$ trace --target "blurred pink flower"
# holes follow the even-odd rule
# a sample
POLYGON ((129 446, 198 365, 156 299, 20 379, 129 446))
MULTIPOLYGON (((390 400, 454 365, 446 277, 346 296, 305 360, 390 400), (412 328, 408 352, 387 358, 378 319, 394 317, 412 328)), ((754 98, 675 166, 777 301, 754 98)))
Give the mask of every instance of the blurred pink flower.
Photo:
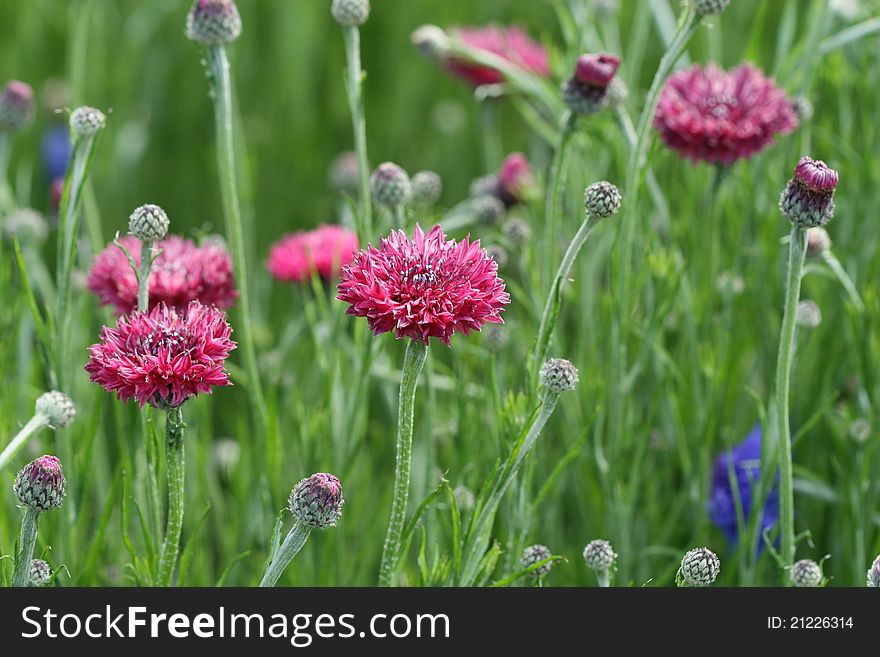
POLYGON ((515 152, 508 155, 502 163, 497 176, 499 197, 507 207, 521 203, 527 196, 529 191, 535 184, 534 175, 530 164, 525 155, 519 152, 515 152))
POLYGON ((323 225, 314 230, 288 234, 271 247, 266 267, 277 280, 301 282, 307 281, 315 271, 327 281, 337 276, 341 267, 352 262, 358 243, 356 233, 335 225, 323 225))
POLYGON ((119 319, 115 328, 103 327, 100 342, 89 347, 90 357, 85 369, 90 375, 90 380, 113 392, 123 401, 134 398, 140 408, 147 403, 159 408, 177 407, 192 396, 211 393, 214 386, 231 386, 228 374, 224 369, 224 361, 237 344, 230 339, 231 329, 224 314, 215 307, 193 301, 181 312, 161 303, 147 313, 137 312, 119 319))
MULTIPOLYGON (((153 262, 149 284, 149 304, 151 309, 161 302, 180 311, 185 310, 191 301, 196 300, 225 309, 232 305, 239 293, 235 290, 231 258, 223 245, 215 240, 208 240, 200 247, 192 241, 172 234, 155 245, 162 251, 153 262)), ((115 244, 110 244, 96 257, 87 279, 88 289, 98 296, 102 305, 113 305, 118 315, 134 311, 137 306, 137 279, 124 253, 115 244)), ((141 241, 132 236, 126 236, 118 239, 140 266, 141 241)))
POLYGON ((758 68, 749 64, 743 64, 728 72, 711 63, 704 67, 697 66, 675 73, 669 77, 662 92, 653 125, 658 129, 664 142, 681 155, 695 161, 702 160, 710 163, 729 164, 741 158, 747 158, 770 146, 778 134, 786 134, 797 128, 798 120, 792 104, 781 89, 758 68))
POLYGON ((407 337, 427 343, 430 337, 436 337, 448 345, 453 334, 477 331, 486 323, 503 323, 501 314, 510 300, 503 280, 497 276, 497 264, 481 247, 479 242, 448 240, 439 225, 433 227, 426 236, 418 225, 411 242, 402 231, 394 231, 386 238, 382 239, 378 248, 371 245, 358 253, 353 264, 343 268, 337 299, 350 304, 346 314, 367 318, 371 330, 377 335, 394 330, 397 338, 407 337))
MULTIPOLYGON (((451 30, 451 35, 471 48, 485 51, 500 56, 512 64, 542 77, 549 76, 548 54, 542 45, 532 40, 520 29, 513 27, 508 28, 492 26, 477 28, 460 28, 451 30)), ((445 67, 452 73, 476 86, 502 83, 505 78, 500 72, 492 68, 450 56, 444 60, 445 67)))

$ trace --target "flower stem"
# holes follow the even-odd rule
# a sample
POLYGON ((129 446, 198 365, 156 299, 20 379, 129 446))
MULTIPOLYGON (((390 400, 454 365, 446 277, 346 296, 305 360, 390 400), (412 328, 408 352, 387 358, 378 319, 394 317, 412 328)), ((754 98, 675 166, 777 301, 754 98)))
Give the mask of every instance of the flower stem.
POLYGON ((654 77, 639 119, 636 136, 629 154, 623 194, 622 213, 618 238, 620 243, 617 261, 617 290, 613 296, 616 302, 611 327, 611 373, 609 387, 611 403, 609 411, 610 425, 608 434, 615 445, 621 444, 623 417, 623 399, 625 395, 622 389, 626 364, 626 347, 621 328, 627 324, 626 311, 630 298, 632 255, 634 246, 635 226, 638 215, 638 194, 642 172, 645 167, 651 125, 665 80, 698 28, 701 21, 689 3, 671 43, 662 57, 654 77))
POLYGON ((392 225, 393 229, 401 230, 405 230, 405 217, 404 206, 399 204, 391 207, 392 225))
POLYGON ((293 526, 267 568, 259 585, 261 587, 274 587, 288 565, 305 544, 310 535, 311 527, 298 521, 293 526))
POLYGON ((823 260, 842 285, 860 314, 865 311, 864 303, 857 289, 838 259, 830 250, 825 250, 822 255, 823 260))
POLYGON ((401 538, 405 517, 410 484, 415 395, 419 377, 424 365, 427 353, 427 345, 417 340, 409 340, 402 369, 399 399, 399 414, 396 453, 395 479, 391 513, 385 539, 380 569, 379 585, 385 587, 392 585, 399 557, 401 538))
POLYGON ((150 271, 152 263, 152 241, 144 240, 141 245, 140 264, 140 268, 138 278, 138 300, 137 309, 141 312, 146 312, 149 308, 149 285, 150 271))
POLYGON ((9 462, 21 449, 32 435, 48 425, 48 420, 44 415, 37 413, 28 421, 4 449, 0 455, 0 473, 9 462))
POLYGON ((355 150, 358 157, 360 210, 357 217, 357 231, 359 244, 366 244, 372 237, 372 215, 366 135, 366 126, 362 95, 362 84, 364 75, 361 67, 359 27, 355 26, 343 26, 347 66, 346 89, 352 120, 355 150))
POLYGON ((159 561, 157 579, 158 585, 166 587, 171 585, 179 551, 184 512, 185 452, 183 440, 185 426, 180 406, 167 410, 166 425, 166 475, 168 490, 168 502, 166 528, 159 561))
POLYGON ((799 299, 802 273, 806 250, 807 230, 800 226, 793 226, 791 233, 788 267, 788 274, 784 310, 777 361, 775 395, 776 408, 778 457, 780 465, 780 522, 782 546, 781 554, 784 566, 789 566, 794 563, 795 549, 792 459, 789 412, 789 398, 791 367, 795 342, 796 316, 799 299))
POLYGON ((607 570, 596 571, 596 573, 599 587, 606 588, 610 587, 610 572, 607 570))
POLYGON ((229 64, 224 44, 215 44, 208 47, 208 54, 213 90, 211 95, 214 105, 218 166, 227 236, 232 254, 235 274, 239 289, 239 328, 241 335, 240 345, 243 352, 244 365, 248 381, 247 389, 256 412, 259 434, 266 436, 270 421, 257 363, 255 348, 243 229, 236 176, 233 128, 232 95, 229 64))
POLYGON ((0 212, 4 215, 12 208, 13 204, 12 194, 11 194, 7 177, 9 160, 11 148, 11 142, 10 135, 4 132, 0 132, 0 212))
POLYGON ((545 360, 560 308, 562 286, 569 277, 577 256, 593 229, 600 220, 589 215, 584 220, 567 249, 553 280, 542 315, 534 348, 531 357, 529 371, 532 378, 536 375, 541 363, 545 360))
POLYGON ((38 523, 40 511, 29 506, 24 509, 26 510, 22 521, 19 544, 19 551, 16 560, 12 583, 12 587, 27 587, 31 563, 37 535, 38 523))
POLYGON ((559 212, 560 198, 564 184, 568 158, 568 147, 573 134, 577 118, 575 114, 567 111, 562 119, 557 145, 554 153, 548 182, 545 192, 545 217, 548 262, 552 262, 557 240, 560 221, 559 212))

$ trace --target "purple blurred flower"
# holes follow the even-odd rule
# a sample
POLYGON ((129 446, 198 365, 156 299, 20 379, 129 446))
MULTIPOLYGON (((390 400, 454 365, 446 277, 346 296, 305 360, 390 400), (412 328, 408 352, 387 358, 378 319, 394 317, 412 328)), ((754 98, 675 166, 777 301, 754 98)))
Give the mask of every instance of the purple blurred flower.
POLYGON ((65 175, 72 151, 72 147, 67 126, 63 124, 54 124, 44 132, 41 145, 43 164, 47 179, 52 181, 65 175))
MULTIPOLYGON (((736 495, 738 494, 744 518, 747 523, 752 510, 754 489, 758 485, 760 477, 760 462, 763 432, 761 426, 757 424, 742 442, 719 455, 714 464, 708 510, 711 521, 722 531, 731 543, 736 543, 739 536, 736 507, 736 495), (732 488, 730 474, 732 462, 733 478, 737 491, 732 488)), ((775 482, 767 497, 760 521, 760 532, 776 525, 779 516, 778 471, 775 482)))

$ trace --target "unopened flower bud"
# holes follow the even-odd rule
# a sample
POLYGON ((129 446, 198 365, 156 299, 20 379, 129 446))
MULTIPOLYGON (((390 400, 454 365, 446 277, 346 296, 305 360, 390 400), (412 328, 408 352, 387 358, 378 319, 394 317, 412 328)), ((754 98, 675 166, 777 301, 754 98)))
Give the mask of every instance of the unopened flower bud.
POLYGON ((867 572, 867 579, 866 586, 872 588, 880 588, 880 555, 878 555, 867 572))
POLYGON ((134 236, 143 241, 158 241, 164 239, 168 231, 170 222, 168 217, 164 210, 157 205, 151 204, 146 204, 135 209, 130 216, 129 221, 129 233, 134 236))
POLYGON ((807 559, 796 561, 792 567, 790 572, 792 583, 794 587, 817 587, 821 584, 823 577, 822 569, 815 561, 807 559))
POLYGON ((369 0, 333 0, 331 7, 331 13, 334 18, 340 25, 347 26, 359 26, 366 22, 370 13, 370 4, 369 0))
POLYGON ((76 413, 76 408, 71 398, 62 392, 54 391, 49 391, 40 396, 36 401, 35 406, 35 412, 40 415, 46 418, 49 426, 56 429, 66 427, 74 420, 76 413))
POLYGON ((523 153, 515 152, 504 158, 497 177, 497 195, 504 203, 508 207, 521 203, 528 197, 535 184, 534 176, 530 163, 523 153))
POLYGON ((810 120, 814 113, 814 108, 812 102, 807 97, 799 95, 792 99, 792 105, 799 122, 804 123, 810 120))
POLYGON ((796 323, 800 326, 807 329, 812 329, 816 328, 821 324, 822 318, 821 309, 813 300, 806 300, 799 301, 796 312, 796 323))
POLYGON ((489 323, 480 330, 485 336, 487 344, 490 350, 494 352, 498 352, 507 345, 509 339, 507 326, 504 324, 489 323))
POLYGON ((29 84, 12 79, 0 92, 0 132, 6 132, 11 133, 18 132, 27 127, 33 121, 34 111, 33 91, 29 84))
POLYGON ((233 0, 195 0, 193 5, 187 17, 186 34, 192 40, 207 45, 224 44, 235 40, 241 34, 242 28, 241 18, 237 6, 233 0))
POLYGON ((715 581, 720 571, 720 562, 716 554, 707 548, 696 548, 689 551, 684 555, 679 569, 680 581, 678 581, 679 586, 703 587, 708 586, 715 581))
POLYGON ((410 40, 422 54, 432 59, 444 56, 449 48, 449 37, 443 29, 435 25, 423 25, 415 30, 411 35, 410 40))
POLYGON ((793 177, 789 182, 781 195, 779 204, 780 210, 793 224, 808 228, 824 225, 832 218, 834 210, 834 193, 839 180, 838 173, 827 166, 824 162, 803 156, 796 166, 793 177))
POLYGON ((300 481, 293 489, 289 497, 288 503, 291 513, 303 524, 316 528, 322 528, 335 526, 341 517, 344 502, 343 493, 339 479, 332 474, 322 473, 317 473, 300 481))
POLYGON ((567 360, 559 358, 550 358, 542 364, 539 374, 539 379, 541 384, 553 393, 558 394, 574 389, 579 381, 579 374, 577 369, 572 363, 567 360))
POLYGON ((731 0, 693 0, 694 8, 697 14, 701 16, 716 15, 721 13, 729 4, 731 0))
POLYGON ((586 564, 589 568, 597 572, 608 571, 613 566, 616 556, 610 543, 605 540, 598 539, 592 541, 586 545, 583 551, 583 557, 586 564))
POLYGON ((59 458, 46 455, 32 461, 16 474, 13 491, 20 503, 42 512, 60 507, 66 494, 66 483, 59 458))
POLYGON ((496 261, 499 268, 505 267, 509 259, 509 255, 507 251, 503 246, 497 245, 491 245, 485 248, 489 257, 496 261))
POLYGON ((521 245, 528 241, 532 234, 531 226, 526 220, 520 217, 510 217, 504 221, 501 227, 502 234, 516 245, 521 245))
POLYGON ((439 199, 442 192, 442 181, 440 177, 436 172, 430 171, 420 171, 412 177, 413 200, 417 203, 424 206, 433 206, 439 199))
POLYGON ((597 54, 585 54, 580 56, 576 63, 575 76, 580 82, 603 88, 607 87, 616 74, 620 64, 620 59, 616 56, 605 53, 597 54))
POLYGON ((867 441, 871 434, 871 426, 867 419, 863 418, 857 418, 850 423, 848 431, 850 437, 858 443, 863 444, 867 441))
POLYGON ((34 559, 31 561, 28 578, 28 586, 33 587, 43 587, 49 584, 52 575, 50 566, 45 560, 39 559, 34 559))
POLYGON ((504 217, 505 211, 505 206, 503 202, 495 196, 487 195, 482 195, 471 199, 470 202, 471 210, 481 223, 494 224, 504 217))
POLYGON ((814 256, 823 254, 831 248, 832 242, 829 234, 825 228, 818 226, 809 229, 807 233, 807 255, 814 256))
MULTIPOLYGON (((552 556, 550 550, 544 545, 537 544, 525 548, 522 554, 520 561, 522 568, 526 569, 540 562, 550 558, 552 556)), ((550 571, 552 567, 552 562, 549 562, 533 570, 529 574, 531 577, 538 578, 546 576, 550 571)))
POLYGON ((106 119, 105 114, 98 109, 86 106, 82 106, 75 109, 71 114, 69 122, 70 127, 75 136, 80 137, 85 137, 94 135, 104 128, 106 119))
POLYGON ((390 207, 405 205, 410 199, 412 195, 412 186, 408 175, 404 169, 391 162, 386 162, 379 165, 371 175, 371 189, 373 198, 380 204, 390 207))
POLYGON ((45 241, 49 230, 46 221, 40 213, 30 208, 21 208, 13 211, 3 219, 2 227, 4 232, 10 237, 17 237, 22 244, 32 243, 39 244, 45 241))
POLYGON ((600 181, 589 186, 585 189, 584 198, 584 204, 586 212, 591 216, 597 218, 606 218, 615 214, 619 211, 621 204, 621 196, 618 188, 614 185, 606 181, 600 181))
POLYGON ((492 173, 478 178, 472 181, 469 187, 469 196, 473 198, 484 196, 494 196, 498 194, 498 177, 492 173))
POLYGON ((337 156, 332 162, 328 171, 328 177, 330 182, 333 187, 340 191, 352 194, 357 191, 359 184, 359 164, 357 154, 353 151, 345 151, 337 156))

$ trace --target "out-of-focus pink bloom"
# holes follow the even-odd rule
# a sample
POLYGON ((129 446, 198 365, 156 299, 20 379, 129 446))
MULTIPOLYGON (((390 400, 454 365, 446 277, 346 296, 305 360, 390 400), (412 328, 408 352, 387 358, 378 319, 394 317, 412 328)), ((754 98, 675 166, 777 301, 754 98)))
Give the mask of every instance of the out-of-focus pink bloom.
MULTIPOLYGON (((149 283, 149 308, 162 303, 183 312, 192 300, 198 300, 207 305, 215 305, 222 310, 231 307, 238 295, 234 282, 231 258, 223 245, 209 239, 200 247, 192 241, 172 234, 155 245, 162 251, 153 262, 149 283)), ((87 279, 88 289, 98 296, 102 305, 113 305, 117 314, 129 313, 137 307, 137 279, 125 254, 115 244, 109 244, 96 258, 87 279)), ((125 236, 118 240, 134 259, 136 264, 140 266, 141 241, 133 236, 125 236)))
POLYGON ((439 225, 433 227, 426 236, 418 225, 411 242, 402 231, 394 231, 386 238, 382 239, 378 248, 371 245, 358 253, 353 263, 343 269, 337 298, 351 305, 346 314, 367 318, 371 330, 376 334, 393 331, 398 339, 406 337, 426 343, 434 336, 448 345, 453 334, 477 331, 486 323, 503 323, 501 314, 510 300, 503 280, 497 276, 497 265, 481 247, 479 242, 448 240, 439 225))
MULTIPOLYGON (((471 48, 492 53, 525 70, 543 77, 549 76, 548 54, 542 45, 532 40, 520 29, 513 27, 508 28, 492 26, 477 28, 460 28, 451 30, 451 35, 471 48)), ((444 66, 452 73, 476 86, 491 84, 498 84, 504 81, 504 75, 495 69, 454 57, 444 59, 444 66)))
POLYGON ((314 230, 298 232, 285 236, 271 248, 267 264, 270 273, 278 280, 300 282, 307 281, 315 271, 327 281, 337 276, 342 266, 351 263, 358 248, 357 236, 353 232, 336 225, 323 225, 314 230))
POLYGON ((522 202, 528 194, 529 190, 534 186, 535 181, 531 166, 525 155, 519 152, 515 152, 508 155, 502 163, 497 178, 499 199, 503 201, 507 208, 522 202))
POLYGON ((797 127, 798 120, 792 104, 783 92, 755 66, 743 64, 728 72, 710 64, 704 67, 696 66, 678 72, 670 76, 662 92, 653 124, 666 144, 681 155, 695 161, 702 160, 710 163, 729 164, 741 158, 748 158, 764 149, 774 142, 776 135, 789 133, 797 127))
POLYGON ((615 76, 620 64, 620 59, 614 55, 603 53, 598 54, 585 54, 579 57, 576 64, 575 76, 580 82, 603 88, 607 86, 615 76))
POLYGON ((192 301, 182 313, 162 303, 147 312, 137 312, 119 319, 115 328, 103 327, 100 342, 89 347, 90 358, 85 368, 91 380, 111 392, 115 392, 120 400, 135 399, 140 408, 147 403, 159 408, 177 407, 192 396, 211 393, 214 386, 231 386, 228 374, 224 369, 225 360, 237 344, 230 339, 231 329, 224 314, 215 307, 192 301))
POLYGON ((60 206, 64 187, 64 177, 62 176, 54 179, 51 184, 50 191, 50 201, 52 209, 57 212, 60 206))

